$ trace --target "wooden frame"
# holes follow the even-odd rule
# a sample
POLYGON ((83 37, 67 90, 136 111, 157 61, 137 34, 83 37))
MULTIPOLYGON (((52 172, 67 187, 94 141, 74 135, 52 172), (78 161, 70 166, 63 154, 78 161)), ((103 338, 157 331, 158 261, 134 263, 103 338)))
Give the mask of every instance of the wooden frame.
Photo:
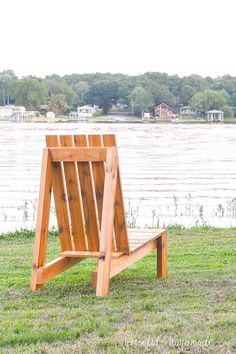
POLYGON ((97 258, 97 270, 92 273, 92 285, 96 287, 96 296, 106 296, 109 292, 109 283, 111 278, 151 252, 157 249, 157 276, 161 278, 167 278, 167 230, 155 230, 152 235, 148 230, 131 232, 129 239, 125 216, 115 135, 75 135, 73 136, 46 136, 47 147, 43 152, 43 156, 35 240, 31 286, 32 291, 37 291, 49 280, 64 271, 87 258, 97 258), (50 205, 52 192, 53 192, 61 247, 61 253, 58 258, 46 264, 46 255, 49 223, 50 205))

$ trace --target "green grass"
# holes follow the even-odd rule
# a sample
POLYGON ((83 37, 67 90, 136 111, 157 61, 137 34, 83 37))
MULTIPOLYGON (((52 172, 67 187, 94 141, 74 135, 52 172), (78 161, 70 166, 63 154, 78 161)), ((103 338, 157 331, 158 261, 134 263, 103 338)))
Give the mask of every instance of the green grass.
MULTIPOLYGON (((47 283, 41 292, 31 293, 29 287, 33 246, 33 232, 21 232, 0 236, 0 353, 210 353, 236 353, 236 229, 218 229, 208 228, 182 229, 177 227, 169 229, 169 279, 162 281, 155 278, 155 253, 148 256, 117 276, 111 282, 109 298, 96 298, 94 290, 90 284, 90 273, 95 267, 94 260, 84 261, 47 283)), ((49 238, 49 260, 57 255, 58 249, 57 235, 54 231, 49 238)))

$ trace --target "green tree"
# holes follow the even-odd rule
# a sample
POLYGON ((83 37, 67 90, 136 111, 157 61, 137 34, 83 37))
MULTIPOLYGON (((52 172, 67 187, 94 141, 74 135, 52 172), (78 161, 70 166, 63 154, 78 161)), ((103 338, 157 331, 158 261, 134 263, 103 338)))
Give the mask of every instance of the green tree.
POLYGON ((199 92, 194 95, 191 101, 191 106, 195 108, 202 109, 200 110, 206 111, 214 109, 223 109, 224 106, 227 106, 229 98, 229 95, 224 91, 204 90, 203 92, 199 92))
POLYGON ((73 88, 75 92, 74 107, 75 108, 77 108, 77 106, 80 106, 84 104, 85 103, 86 95, 89 90, 89 86, 87 82, 83 81, 79 81, 75 84, 74 84, 73 88))
POLYGON ((48 107, 49 111, 51 111, 57 114, 64 114, 68 109, 68 104, 65 95, 61 94, 58 94, 51 96, 48 101, 48 107))
POLYGON ((14 97, 14 89, 15 83, 18 79, 14 72, 11 70, 7 70, 0 73, 0 92, 1 90, 0 101, 1 101, 3 105, 8 104, 8 105, 13 101, 14 97))
POLYGON ((130 102, 131 106, 133 106, 136 113, 142 113, 146 111, 152 106, 153 106, 153 98, 150 92, 149 92, 144 88, 141 86, 136 86, 132 91, 130 97, 130 102))
POLYGON ((97 105, 101 108, 103 109, 103 114, 107 114, 109 109, 112 107, 112 104, 116 104, 119 97, 119 92, 118 85, 116 81, 104 80, 95 83, 91 86, 86 96, 88 104, 92 104, 97 105))
MULTIPOLYGON (((69 86, 65 80, 58 75, 53 74, 55 75, 47 76, 46 75, 45 81, 45 85, 47 90, 47 94, 49 98, 49 100, 53 98, 53 96, 59 95, 63 95, 68 107, 72 107, 75 102, 76 95, 72 87, 69 86)), ((54 100, 58 102, 58 97, 54 100)))
POLYGON ((223 111, 226 118, 234 118, 234 113, 231 107, 230 106, 226 106, 222 108, 222 112, 223 111))
POLYGON ((17 82, 16 84, 15 95, 15 100, 16 104, 22 105, 24 106, 29 110, 38 110, 40 109, 40 105, 44 104, 47 100, 46 94, 46 90, 44 84, 44 82, 40 79, 39 79, 32 77, 25 77, 17 82))
POLYGON ((198 91, 202 91, 210 88, 210 86, 209 81, 199 75, 193 74, 187 77, 184 77, 182 80, 182 84, 185 85, 189 85, 193 88, 198 92, 198 91))
POLYGON ((185 85, 181 88, 180 95, 180 103, 184 105, 189 105, 191 101, 192 98, 196 93, 197 92, 195 88, 189 85, 185 85))
POLYGON ((162 84, 159 84, 155 82, 149 82, 147 86, 145 86, 146 90, 151 93, 152 96, 154 100, 154 104, 157 105, 164 102, 165 103, 173 107, 174 106, 175 106, 177 102, 177 98, 172 94, 167 86, 162 84))
POLYGON ((230 103, 232 106, 236 106, 236 78, 229 75, 224 75, 226 76, 219 77, 214 80, 213 87, 216 90, 225 90, 230 96, 230 103))

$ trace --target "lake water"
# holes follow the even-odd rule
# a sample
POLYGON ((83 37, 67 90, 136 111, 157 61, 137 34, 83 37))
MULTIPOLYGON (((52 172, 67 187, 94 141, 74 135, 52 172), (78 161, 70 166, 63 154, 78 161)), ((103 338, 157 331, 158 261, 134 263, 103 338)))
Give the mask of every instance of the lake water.
POLYGON ((172 224, 181 224, 186 226, 207 224, 217 226, 236 227, 236 125, 199 125, 155 124, 67 123, 56 124, 38 123, 19 124, 9 123, 0 123, 0 228, 0 232, 18 229, 22 227, 35 227, 36 209, 39 185, 42 150, 45 145, 43 137, 47 134, 111 133, 116 133, 118 142, 124 195, 129 225, 144 226, 166 226, 172 224))

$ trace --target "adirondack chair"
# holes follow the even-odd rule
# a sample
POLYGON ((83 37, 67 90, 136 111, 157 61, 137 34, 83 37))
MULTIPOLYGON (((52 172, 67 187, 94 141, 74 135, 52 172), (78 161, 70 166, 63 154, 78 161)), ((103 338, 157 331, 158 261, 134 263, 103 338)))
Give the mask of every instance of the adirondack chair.
POLYGON ((167 278, 167 230, 137 230, 131 229, 128 236, 122 192, 115 135, 66 135, 62 136, 46 136, 47 147, 43 152, 43 156, 35 241, 31 286, 32 291, 37 291, 49 280, 74 265, 88 258, 97 258, 97 268, 92 274, 92 284, 96 289, 96 296, 107 296, 109 292, 109 282, 111 278, 140 259, 154 250, 157 250, 157 276, 161 278, 167 278), (46 264, 46 253, 48 234, 51 194, 53 192, 61 250, 59 257, 46 264))

